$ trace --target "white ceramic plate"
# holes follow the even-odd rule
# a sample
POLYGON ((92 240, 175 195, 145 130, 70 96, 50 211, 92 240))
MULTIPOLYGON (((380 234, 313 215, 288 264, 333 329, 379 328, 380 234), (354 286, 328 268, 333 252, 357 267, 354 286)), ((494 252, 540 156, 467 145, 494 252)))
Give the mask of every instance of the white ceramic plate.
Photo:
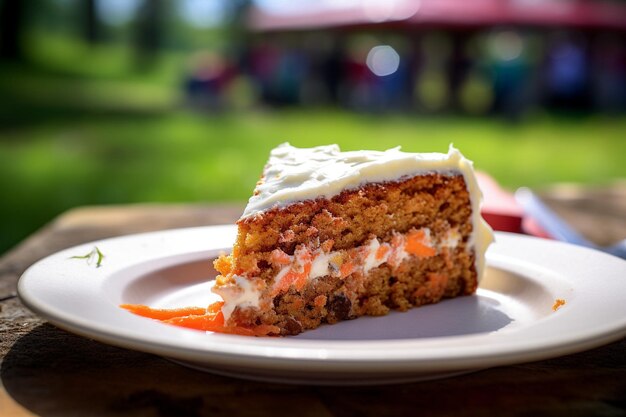
POLYGON ((170 326, 131 314, 117 306, 122 303, 140 303, 163 308, 210 304, 216 298, 209 290, 214 272, 210 262, 221 251, 227 251, 234 240, 235 229, 232 225, 174 230, 109 239, 79 246, 55 254, 30 267, 19 280, 19 294, 25 305, 58 327, 110 344, 161 355, 190 366, 216 373, 255 379, 300 383, 329 384, 367 384, 410 381, 441 377, 483 368, 539 360, 589 349, 626 336, 626 261, 599 252, 543 239, 499 233, 487 256, 487 271, 476 296, 456 298, 403 313, 395 312, 383 317, 366 317, 322 327, 295 337, 275 338, 258 338, 201 332, 170 326), (97 246, 105 256, 100 267, 94 262, 70 257, 87 253, 97 246), (555 312, 551 308, 558 297, 567 303, 555 312))

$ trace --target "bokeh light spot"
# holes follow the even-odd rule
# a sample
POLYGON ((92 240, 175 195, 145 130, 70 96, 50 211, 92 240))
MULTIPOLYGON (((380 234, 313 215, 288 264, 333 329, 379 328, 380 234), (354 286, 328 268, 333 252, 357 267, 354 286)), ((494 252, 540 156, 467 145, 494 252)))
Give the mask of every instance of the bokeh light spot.
POLYGON ((490 48, 493 56, 497 59, 503 61, 511 61, 519 58, 522 54, 525 46, 523 38, 515 31, 504 31, 493 34, 490 40, 490 48))
POLYGON ((390 75, 394 73, 398 70, 400 63, 400 56, 390 45, 380 45, 372 48, 367 55, 366 63, 371 72, 380 77, 390 75))

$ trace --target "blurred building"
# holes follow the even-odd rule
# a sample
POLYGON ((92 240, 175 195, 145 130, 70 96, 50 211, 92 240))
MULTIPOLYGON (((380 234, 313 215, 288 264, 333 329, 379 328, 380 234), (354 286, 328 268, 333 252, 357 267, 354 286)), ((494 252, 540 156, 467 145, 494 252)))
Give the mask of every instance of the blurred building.
POLYGON ((514 118, 535 107, 612 111, 617 112, 626 110, 626 3, 613 1, 567 0, 552 1, 538 0, 391 0, 384 2, 368 0, 305 2, 286 7, 286 2, 265 0, 252 3, 244 17, 246 31, 239 49, 239 71, 249 79, 262 102, 271 105, 316 105, 335 104, 363 111, 385 111, 391 109, 413 109, 424 112, 458 111, 471 114, 500 113, 514 118))

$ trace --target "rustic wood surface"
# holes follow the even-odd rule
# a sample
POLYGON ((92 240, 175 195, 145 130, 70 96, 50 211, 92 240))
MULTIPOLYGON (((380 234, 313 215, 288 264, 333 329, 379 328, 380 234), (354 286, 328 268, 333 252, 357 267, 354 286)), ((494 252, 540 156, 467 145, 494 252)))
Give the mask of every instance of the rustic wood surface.
MULTIPOLYGON (((124 206, 80 208, 64 214, 0 259, 0 416, 185 416, 378 416, 446 415, 457 416, 626 416, 626 340, 581 353, 534 363, 489 369, 448 379, 398 385, 363 387, 328 387, 296 386, 246 381, 199 372, 182 367, 156 356, 105 345, 55 328, 23 307, 16 296, 16 281, 26 268, 39 259, 64 248, 96 239, 146 231, 201 225, 232 223, 243 210, 240 205, 183 205, 177 206, 138 205, 124 206)), ((625 194, 596 189, 573 192, 573 188, 562 195, 554 190, 546 194, 551 205, 596 241, 602 242, 626 237, 625 194), (612 196, 601 201, 596 197, 606 191, 612 196), (607 221, 613 222, 608 232, 604 230, 607 221)))

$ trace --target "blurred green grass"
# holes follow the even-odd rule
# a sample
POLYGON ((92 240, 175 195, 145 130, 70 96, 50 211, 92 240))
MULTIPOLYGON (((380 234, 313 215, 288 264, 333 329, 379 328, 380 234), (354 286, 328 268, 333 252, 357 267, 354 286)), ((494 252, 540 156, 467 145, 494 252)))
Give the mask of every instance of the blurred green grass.
POLYGON ((595 118, 580 120, 544 118, 513 127, 501 121, 454 118, 422 119, 407 116, 375 117, 332 110, 295 110, 276 112, 257 112, 206 116, 182 111, 147 118, 123 117, 97 118, 81 117, 71 121, 57 120, 35 126, 23 126, 0 133, 0 189, 5 197, 0 209, 3 233, 0 244, 6 248, 61 212, 76 205, 146 202, 206 201, 242 201, 248 198, 271 148, 285 140, 299 146, 339 143, 344 149, 383 149, 399 145, 408 151, 446 151, 451 141, 474 162, 477 168, 488 172, 508 188, 524 185, 534 186, 563 181, 593 183, 626 176, 623 160, 626 150, 623 134, 626 130, 626 120, 595 118))
POLYGON ((185 62, 181 55, 166 55, 164 64, 155 73, 137 74, 121 63, 128 59, 123 50, 89 52, 76 45, 64 52, 66 45, 58 51, 40 51, 29 65, 0 65, 0 187, 0 254, 63 211, 81 205, 151 202, 184 202, 243 201, 248 198, 265 162, 270 149, 285 140, 302 147, 338 143, 344 149, 384 149, 401 145, 405 151, 445 151, 452 142, 479 168, 491 174, 503 185, 512 189, 522 185, 537 187, 554 182, 600 183, 626 177, 626 117, 589 116, 569 117, 536 114, 518 125, 494 118, 482 119, 451 116, 385 115, 360 114, 336 109, 288 109, 269 111, 261 109, 214 114, 188 110, 182 106, 179 86, 185 62))

